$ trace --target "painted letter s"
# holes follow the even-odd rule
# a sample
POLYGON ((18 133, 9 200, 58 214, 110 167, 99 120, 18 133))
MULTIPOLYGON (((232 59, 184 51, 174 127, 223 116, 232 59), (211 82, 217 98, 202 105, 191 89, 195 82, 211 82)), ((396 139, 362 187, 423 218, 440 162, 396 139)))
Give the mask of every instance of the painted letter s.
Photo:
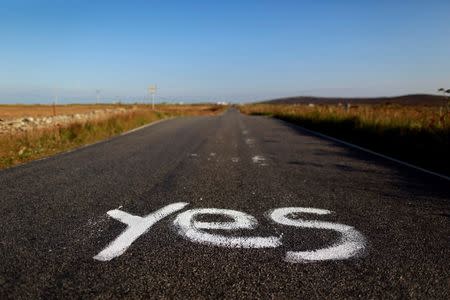
POLYGON ((335 243, 328 247, 316 250, 308 251, 287 251, 285 258, 285 261, 294 263, 330 260, 343 260, 361 254, 365 247, 366 242, 364 236, 354 228, 347 225, 322 221, 295 219, 289 218, 289 215, 294 213, 324 215, 332 213, 331 211, 323 209, 295 207, 273 209, 268 216, 277 223, 288 226, 292 226, 304 228, 309 228, 331 230, 338 231, 341 235, 340 239, 335 243))

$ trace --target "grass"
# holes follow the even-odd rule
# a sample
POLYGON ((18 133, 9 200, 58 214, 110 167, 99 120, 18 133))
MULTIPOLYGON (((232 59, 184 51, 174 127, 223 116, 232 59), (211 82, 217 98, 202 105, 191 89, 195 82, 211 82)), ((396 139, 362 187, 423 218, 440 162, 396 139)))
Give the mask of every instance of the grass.
POLYGON ((212 105, 159 105, 155 111, 150 110, 147 106, 141 106, 122 114, 111 116, 105 119, 83 122, 75 122, 65 126, 53 126, 48 128, 18 133, 0 134, 0 169, 7 168, 19 164, 65 151, 87 144, 103 140, 127 131, 164 118, 176 116, 197 115, 205 115, 214 114, 220 112, 223 108, 212 105))
POLYGON ((450 176, 450 115, 448 107, 384 105, 361 105, 349 108, 336 105, 323 105, 311 107, 306 105, 259 104, 240 106, 241 112, 254 115, 265 115, 281 119, 370 149, 450 176))

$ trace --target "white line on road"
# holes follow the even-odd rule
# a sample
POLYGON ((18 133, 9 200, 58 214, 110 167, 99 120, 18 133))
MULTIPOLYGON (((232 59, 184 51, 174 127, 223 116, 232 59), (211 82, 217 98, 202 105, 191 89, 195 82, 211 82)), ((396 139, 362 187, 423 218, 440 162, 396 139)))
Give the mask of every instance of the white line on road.
POLYGON ((257 155, 252 157, 252 162, 256 164, 258 164, 262 166, 267 166, 266 162, 265 164, 266 158, 261 155, 257 155))
POLYGON ((167 118, 163 119, 153 122, 150 123, 133 129, 120 134, 120 136, 128 135, 129 134, 140 130, 157 124, 162 122, 165 121, 173 119, 173 117, 169 117, 171 118, 167 118))
POLYGON ((120 134, 115 136, 112 136, 106 139, 95 142, 88 144, 83 145, 69 150, 60 152, 50 156, 37 159, 27 162, 23 163, 7 168, 8 170, 12 169, 19 168, 26 165, 30 165, 40 161, 43 161, 63 155, 75 152, 89 147, 107 142, 111 140, 120 136, 123 136, 137 131, 157 124, 166 121, 174 119, 174 117, 169 117, 171 118, 167 118, 156 121, 142 126, 120 134))
POLYGON ((247 138, 245 141, 246 144, 250 146, 252 146, 255 142, 255 140, 251 138, 247 138))

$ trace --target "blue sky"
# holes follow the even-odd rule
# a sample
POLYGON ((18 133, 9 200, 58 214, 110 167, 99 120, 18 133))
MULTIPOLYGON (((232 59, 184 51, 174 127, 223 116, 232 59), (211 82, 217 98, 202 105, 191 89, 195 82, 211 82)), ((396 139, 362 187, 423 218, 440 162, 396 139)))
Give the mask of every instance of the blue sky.
POLYGON ((293 95, 352 96, 378 96, 408 93, 433 93, 439 86, 450 88, 450 1, 381 0, 373 1, 299 1, 212 1, 94 1, 46 1, 0 0, 0 102, 51 102, 56 93, 63 102, 81 102, 95 99, 95 90, 100 89, 102 101, 143 99, 148 85, 156 82, 160 99, 176 101, 203 101, 207 100, 248 101, 293 95))

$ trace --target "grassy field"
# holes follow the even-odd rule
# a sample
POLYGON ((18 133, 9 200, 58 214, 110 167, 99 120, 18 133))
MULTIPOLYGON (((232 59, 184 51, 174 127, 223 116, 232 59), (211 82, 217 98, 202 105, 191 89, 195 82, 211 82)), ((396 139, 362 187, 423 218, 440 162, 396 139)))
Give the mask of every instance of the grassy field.
MULTIPOLYGON (((16 105, 0 104, 0 119, 7 120, 26 117, 46 117, 55 115, 63 115, 84 114, 95 110, 116 109, 120 108, 131 109, 148 109, 149 105, 139 104, 134 105, 114 104, 79 104, 57 105, 54 108, 53 105, 43 105, 39 104, 33 105, 16 105)), ((156 109, 165 112, 170 111, 178 113, 183 112, 204 114, 203 110, 209 110, 212 106, 199 104, 197 105, 156 105, 156 109)))
MULTIPOLYGON (((153 112, 149 106, 142 105, 130 107, 123 105, 119 107, 131 108, 124 113, 97 120, 91 120, 84 122, 75 122, 64 126, 52 125, 47 128, 19 133, 15 132, 0 134, 0 169, 5 168, 36 159, 49 156, 54 154, 105 139, 140 126, 165 118, 179 116, 206 115, 216 114, 222 111, 223 107, 212 105, 158 105, 153 112)), ((48 111, 52 111, 51 106, 2 105, 0 109, 0 117, 6 118, 6 114, 10 118, 47 116, 48 111)), ((66 114, 85 113, 96 109, 117 108, 119 106, 87 105, 57 106, 57 112, 66 114)))
POLYGON ((253 104, 240 107, 241 112, 253 115, 265 115, 281 119, 370 149, 450 176, 450 115, 448 107, 428 106, 372 105, 361 105, 348 108, 344 106, 332 105, 321 105, 313 107, 306 105, 266 104, 253 104))

